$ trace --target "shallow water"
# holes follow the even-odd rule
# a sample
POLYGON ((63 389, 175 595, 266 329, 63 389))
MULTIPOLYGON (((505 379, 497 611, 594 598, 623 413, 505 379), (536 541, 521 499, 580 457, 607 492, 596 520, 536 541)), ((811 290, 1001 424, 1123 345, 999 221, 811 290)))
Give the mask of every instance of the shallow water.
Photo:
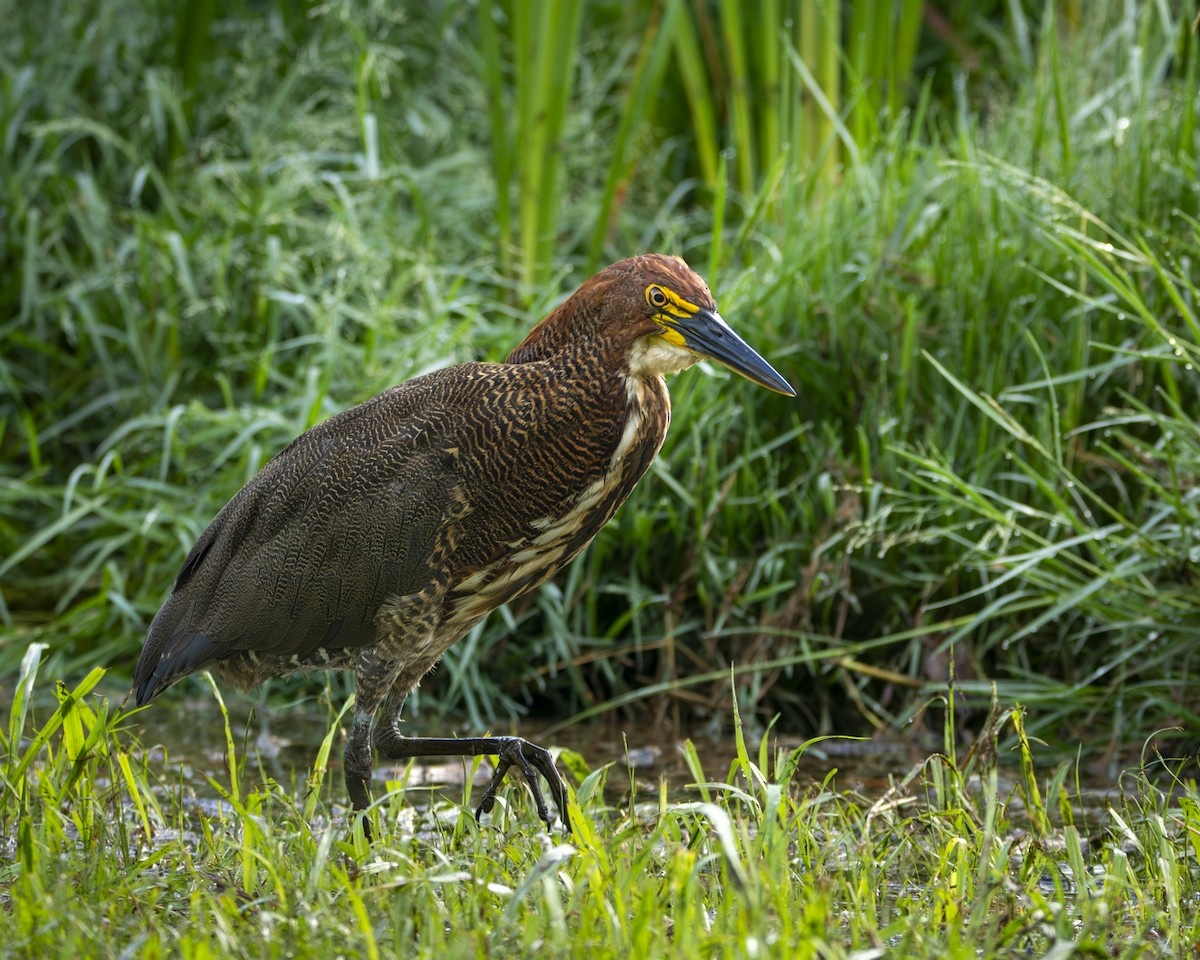
MULTIPOLYGON (((688 799, 696 779, 686 763, 684 746, 688 733, 637 722, 623 723, 610 717, 552 730, 546 720, 528 719, 479 732, 465 723, 422 717, 405 725, 410 736, 462 736, 516 734, 549 748, 575 752, 591 770, 612 763, 605 794, 613 802, 634 792, 656 791, 665 781, 673 799, 688 799)), ((232 694, 226 699, 236 750, 247 759, 242 786, 250 787, 267 775, 282 784, 305 781, 334 716, 325 706, 311 701, 288 705, 254 705, 232 694)), ((208 779, 227 784, 229 773, 223 720, 216 699, 201 694, 156 701, 130 721, 130 728, 152 754, 163 754, 171 780, 179 777, 194 790, 198 799, 218 796, 208 779)), ((906 741, 831 739, 808 747, 800 761, 794 783, 820 782, 836 768, 839 785, 870 796, 885 792, 894 777, 906 775, 927 754, 906 741)), ((446 797, 461 799, 463 781, 475 764, 471 758, 416 759, 405 781, 408 794, 443 788, 446 797)), ((690 734, 707 779, 725 781, 737 754, 734 738, 690 734)), ((770 757, 796 749, 807 737, 774 729, 769 736, 770 757)), ((341 759, 346 721, 343 717, 343 728, 335 737, 329 759, 330 775, 338 779, 335 796, 343 795, 341 759)), ((377 786, 405 779, 406 765, 377 760, 373 778, 377 786)), ((482 788, 492 773, 486 760, 474 772, 474 786, 482 788)), ((747 748, 757 763, 759 738, 747 736, 747 748)))
MULTIPOLYGON (((686 762, 684 744, 690 736, 707 781, 726 782, 738 752, 733 736, 716 736, 609 717, 562 728, 534 718, 500 724, 483 732, 464 722, 423 716, 405 724, 410 736, 519 735, 542 746, 577 753, 590 771, 611 763, 604 793, 609 804, 651 800, 665 782, 672 802, 698 799, 697 779, 686 762)), ((166 785, 183 786, 183 802, 197 813, 216 813, 229 786, 229 766, 223 716, 214 695, 201 690, 172 692, 122 723, 142 744, 154 774, 166 785)), ((269 777, 297 796, 303 793, 320 746, 336 714, 313 696, 288 703, 256 701, 230 692, 225 699, 236 752, 243 765, 241 788, 244 794, 269 777)), ((807 746, 791 783, 799 788, 822 782, 835 770, 834 786, 870 802, 882 798, 936 755, 941 744, 894 736, 874 739, 830 738, 807 746)), ((374 772, 375 796, 382 796, 385 783, 404 782, 407 803, 428 808, 438 796, 461 804, 464 780, 474 769, 474 798, 493 773, 486 759, 477 766, 472 758, 431 758, 400 764, 377 760, 374 772)), ((1072 776, 1072 804, 1082 808, 1101 809, 1120 795, 1119 779, 1096 764, 1081 763, 1080 777, 1072 776)), ((345 802, 341 758, 347 724, 345 717, 330 749, 328 782, 336 802, 345 802)), ((808 736, 776 727, 768 733, 769 763, 801 746, 808 736)), ((1021 800, 1012 790, 1019 773, 1015 755, 1000 756, 1000 791, 1018 808, 1021 800)), ((761 732, 747 732, 746 741, 751 758, 757 763, 761 732)), ((921 790, 921 776, 901 791, 910 797, 921 790)), ((54 705, 40 704, 35 715, 43 720, 54 705)), ((570 768, 569 757, 560 757, 560 769, 570 768)), ((125 691, 111 697, 115 709, 125 691)), ((8 710, 0 703, 0 717, 8 710)))

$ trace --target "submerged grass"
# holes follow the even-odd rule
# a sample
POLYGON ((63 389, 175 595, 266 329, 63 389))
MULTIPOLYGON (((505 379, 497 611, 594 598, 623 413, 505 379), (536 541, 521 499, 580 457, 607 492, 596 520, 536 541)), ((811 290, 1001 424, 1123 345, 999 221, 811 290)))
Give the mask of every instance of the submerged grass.
POLYGON ((340 717, 303 782, 281 783, 255 767, 227 724, 226 767, 209 781, 221 801, 201 803, 159 750, 147 750, 130 730, 131 718, 89 693, 102 670, 72 689, 59 684, 54 710, 31 709, 42 649, 28 650, 0 750, 0 908, 6 917, 5 955, 388 957, 542 956, 819 957, 1183 956, 1200 936, 1193 906, 1200 893, 1200 801, 1189 768, 1160 760, 1132 770, 1100 796, 1080 790, 1077 762, 1044 769, 1018 709, 994 705, 974 749, 960 755, 948 724, 945 750, 897 774, 886 791, 867 797, 833 773, 811 784, 795 776, 799 759, 821 743, 783 749, 768 734, 755 743, 736 717, 736 753, 712 768, 687 741, 683 751, 696 783, 684 798, 631 780, 616 801, 605 787, 611 768, 587 769, 585 757, 563 758, 577 776, 571 795, 572 837, 543 834, 521 784, 509 785, 491 819, 477 825, 466 797, 414 808, 400 783, 375 811, 379 838, 368 847, 334 806, 324 763, 340 717))

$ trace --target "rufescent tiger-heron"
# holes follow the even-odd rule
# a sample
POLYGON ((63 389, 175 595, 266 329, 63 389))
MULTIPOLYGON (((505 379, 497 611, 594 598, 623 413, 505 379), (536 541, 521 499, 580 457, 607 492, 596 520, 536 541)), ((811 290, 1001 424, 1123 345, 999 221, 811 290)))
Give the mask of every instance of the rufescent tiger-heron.
POLYGON ((415 378, 322 422, 292 441, 226 504, 189 552, 168 598, 153 620, 133 677, 137 703, 143 705, 185 675, 207 667, 245 690, 269 678, 306 669, 353 670, 357 699, 343 760, 346 784, 354 809, 369 808, 373 750, 392 761, 415 757, 494 755, 499 759, 476 814, 492 810, 497 789, 512 765, 522 770, 543 821, 553 823, 536 778, 544 776, 568 831, 567 792, 548 751, 519 737, 413 738, 401 734, 399 713, 407 695, 450 647, 493 609, 535 588, 576 556, 611 518, 657 455, 669 427, 670 401, 664 377, 708 357, 769 390, 794 397, 791 386, 721 319, 705 282, 679 258, 649 253, 619 262, 598 273, 541 321, 503 363, 465 363, 415 378))

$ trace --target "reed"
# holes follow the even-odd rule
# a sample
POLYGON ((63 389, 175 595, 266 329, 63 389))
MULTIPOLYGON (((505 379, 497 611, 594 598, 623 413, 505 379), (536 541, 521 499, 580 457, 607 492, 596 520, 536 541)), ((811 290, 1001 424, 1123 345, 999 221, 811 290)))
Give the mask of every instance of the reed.
POLYGON ((149 619, 202 526, 267 457, 312 423, 395 382, 467 357, 499 359, 594 261, 653 247, 682 253, 705 270, 729 319, 802 389, 795 402, 742 390, 719 370, 701 368, 676 378, 673 432, 651 476, 578 564, 533 599, 488 621, 453 651, 412 706, 482 726, 533 707, 561 714, 630 709, 661 693, 686 716, 726 715, 730 661, 746 718, 865 729, 905 725, 955 661, 961 691, 978 705, 997 691, 1028 706, 1031 735, 1071 737, 1120 704, 1103 736, 1189 720, 1198 710, 1190 669, 1195 475, 1197 193, 1193 14, 1160 4, 1103 6, 1085 21, 1063 6, 951 25, 961 43, 991 44, 1006 74, 955 81, 921 33, 913 63, 935 63, 906 94, 887 44, 914 35, 910 5, 891 5, 885 37, 819 57, 848 28, 833 5, 694 6, 674 1, 625 11, 551 4, 518 12, 499 2, 405 11, 335 4, 325 16, 280 20, 246 10, 212 18, 212 42, 195 52, 202 99, 171 81, 176 29, 142 4, 108 5, 94 18, 61 4, 62 36, 97 38, 72 48, 35 29, 18 9, 0 48, 0 188, 7 215, 0 230, 0 450, 0 674, 16 676, 29 641, 49 644, 46 672, 81 679, 99 662, 127 672, 149 619), (739 41, 744 82, 780 88, 776 97, 747 96, 753 149, 733 152, 732 41, 739 41), (883 70, 874 120, 855 120, 849 71, 883 70), (554 205, 521 199, 524 162, 541 166, 554 205), (558 39, 573 65, 544 90, 541 57, 558 39), (542 159, 516 157, 527 139, 542 159))

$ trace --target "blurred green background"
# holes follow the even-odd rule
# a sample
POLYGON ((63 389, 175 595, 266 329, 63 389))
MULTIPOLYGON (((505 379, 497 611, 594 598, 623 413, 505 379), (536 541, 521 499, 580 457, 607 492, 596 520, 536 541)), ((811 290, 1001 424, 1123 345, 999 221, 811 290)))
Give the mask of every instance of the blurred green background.
POLYGON ((78 677, 99 662, 123 690, 146 628, 194 539, 229 496, 296 433, 389 385, 452 362, 503 358, 537 319, 600 266, 640 251, 679 253, 708 279, 723 314, 800 392, 787 401, 706 366, 673 379, 674 424, 661 458, 617 517, 566 574, 465 637, 412 701, 417 716, 450 714, 473 726, 529 712, 556 717, 615 710, 696 727, 728 722, 731 663, 742 715, 813 732, 897 729, 941 704, 952 680, 966 726, 993 694, 1029 706, 1032 733, 1124 746, 1165 725, 1196 732, 1200 461, 1196 364, 1200 359, 1196 3, 767 0, 311 2, 0 2, 0 443, 0 690, 9 687, 30 641, 51 645, 43 676, 78 677))

